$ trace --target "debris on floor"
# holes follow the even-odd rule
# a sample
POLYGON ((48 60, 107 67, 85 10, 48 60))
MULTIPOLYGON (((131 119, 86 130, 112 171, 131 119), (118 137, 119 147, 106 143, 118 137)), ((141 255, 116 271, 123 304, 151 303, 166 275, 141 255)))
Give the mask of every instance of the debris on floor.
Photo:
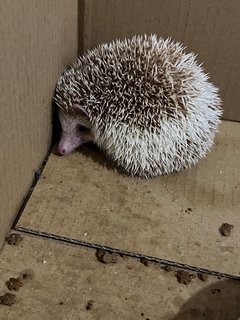
POLYGON ((7 243, 10 245, 19 245, 23 240, 22 236, 19 234, 13 233, 9 235, 6 239, 7 243))
POLYGON ((217 288, 213 288, 215 289, 211 289, 212 294, 219 293, 221 292, 221 289, 217 288))
POLYGON ((115 263, 117 262, 119 255, 120 254, 115 253, 111 253, 106 251, 102 249, 97 249, 96 254, 97 260, 101 262, 106 264, 115 263))
POLYGON ((17 298, 15 294, 7 293, 6 293, 2 296, 0 296, 0 304, 8 306, 12 306, 12 305, 17 303, 17 298))
POLYGON ((25 281, 32 280, 34 278, 34 274, 33 270, 29 269, 27 269, 20 272, 20 277, 25 281))
POLYGON ((0 319, 6 319, 13 320, 17 319, 32 320, 37 313, 39 319, 52 320, 55 314, 60 316, 64 319, 113 319, 144 320, 148 319, 152 320, 161 318, 162 320, 199 319, 237 319, 237 313, 240 309, 238 301, 240 287, 237 281, 226 280, 221 281, 209 274, 207 282, 202 281, 197 278, 193 279, 191 274, 198 274, 191 270, 179 269, 173 265, 170 269, 166 267, 167 272, 161 269, 168 266, 150 261, 150 266, 146 267, 140 263, 140 259, 119 256, 117 263, 108 265, 100 263, 95 256, 96 250, 75 246, 63 244, 57 241, 48 241, 39 237, 26 236, 24 238, 24 247, 12 246, 5 245, 1 253, 0 274, 0 294, 1 298, 0 313, 0 319), (11 277, 22 279, 23 287, 18 291, 8 291, 5 282, 11 277), (191 313, 194 307, 206 311, 206 315, 191 313), (51 251, 51 259, 47 259, 47 267, 41 264, 42 257, 47 257, 51 251), (175 277, 176 271, 185 270, 180 272, 181 282, 179 283, 175 277), (9 295, 3 296, 6 292, 15 293, 16 297, 9 295), (217 315, 224 313, 226 308, 226 314, 221 317, 217 315), (189 286, 181 283, 188 283, 192 280, 189 286), (36 252, 40 259, 36 260, 36 252), (1 304, 12 305, 7 306, 1 304))
POLYGON ((140 261, 140 262, 146 266, 147 268, 150 264, 150 261, 149 260, 145 258, 141 258, 140 261))
POLYGON ((185 212, 186 213, 190 214, 192 212, 192 208, 190 207, 186 209, 185 212))
POLYGON ((172 267, 167 265, 166 266, 162 266, 161 269, 167 272, 168 272, 172 271, 172 267))
POLYGON ((232 229, 233 231, 234 225, 226 223, 223 223, 219 229, 220 234, 224 236, 230 236, 232 229))
POLYGON ((207 281, 208 279, 208 275, 204 273, 197 273, 198 278, 202 281, 207 281))
POLYGON ((197 276, 194 274, 190 274, 189 272, 182 270, 178 270, 180 271, 177 271, 175 275, 179 283, 181 283, 186 285, 190 284, 190 282, 197 276))
POLYGON ((89 300, 91 301, 88 301, 85 308, 87 309, 85 310, 89 310, 87 311, 92 310, 94 301, 93 300, 89 300))
POLYGON ((20 288, 21 287, 23 286, 23 282, 22 279, 18 278, 15 278, 11 277, 7 282, 6 280, 6 285, 8 289, 8 290, 12 291, 13 290, 18 291, 20 288))

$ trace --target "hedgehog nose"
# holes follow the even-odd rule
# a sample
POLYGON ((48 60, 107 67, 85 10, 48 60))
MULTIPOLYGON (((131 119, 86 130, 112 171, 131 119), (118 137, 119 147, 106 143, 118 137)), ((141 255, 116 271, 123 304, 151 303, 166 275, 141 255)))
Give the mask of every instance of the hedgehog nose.
POLYGON ((60 155, 65 155, 66 151, 66 149, 64 148, 62 148, 58 146, 56 146, 55 150, 55 154, 60 155))
POLYGON ((64 148, 59 148, 58 152, 60 156, 61 155, 65 155, 66 153, 66 149, 64 148))

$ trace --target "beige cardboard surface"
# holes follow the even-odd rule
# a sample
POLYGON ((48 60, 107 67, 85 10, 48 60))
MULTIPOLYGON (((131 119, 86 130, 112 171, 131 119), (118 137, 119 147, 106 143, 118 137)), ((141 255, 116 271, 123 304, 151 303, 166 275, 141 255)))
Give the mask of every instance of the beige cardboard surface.
POLYGON ((187 51, 193 51, 198 54, 198 62, 204 62, 204 67, 207 73, 210 73, 211 79, 221 89, 221 96, 224 102, 224 118, 230 120, 240 120, 240 110, 239 106, 240 94, 240 84, 239 80, 240 70, 240 52, 239 48, 240 38, 240 22, 239 18, 240 6, 240 2, 236 0, 229 1, 225 0, 212 1, 206 0, 141 0, 86 0, 84 3, 84 31, 80 46, 81 51, 91 48, 102 42, 110 41, 116 38, 123 38, 142 33, 156 33, 160 36, 168 37, 172 37, 175 41, 179 41, 188 47, 187 51))
POLYGON ((10 226, 29 187, 34 174, 46 155, 51 139, 51 101, 56 80, 63 68, 74 59, 77 53, 77 31, 78 25, 77 0, 43 0, 39 1, 35 0, 7 1, 1 0, 0 5, 1 18, 0 23, 0 45, 1 49, 0 57, 1 61, 0 66, 1 87, 0 104, 0 143, 1 147, 0 160, 0 204, 0 246, 3 239, 10 226))
POLYGON ((125 177, 113 170, 105 160, 97 153, 86 148, 69 156, 63 157, 51 156, 17 226, 27 227, 37 230, 44 231, 128 250, 223 272, 239 275, 240 269, 240 231, 240 152, 239 148, 240 124, 232 122, 224 122, 217 137, 215 147, 206 159, 200 161, 199 165, 189 170, 147 181, 125 177), (230 237, 220 236, 218 228, 225 222, 235 225, 230 237))
POLYGON ((119 258, 116 264, 102 264, 96 260, 95 251, 23 235, 23 243, 18 246, 5 245, 1 253, 0 278, 0 296, 8 292, 16 295, 18 302, 11 307, 0 305, 0 319, 18 320, 77 320, 81 319, 88 320, 110 320, 114 319, 119 320, 127 319, 132 320, 140 319, 147 320, 193 320, 207 319, 230 320, 237 319, 240 315, 240 283, 236 281, 219 281, 215 278, 210 278, 205 282, 200 281, 196 276, 189 285, 179 284, 175 276, 176 271, 166 272, 157 265, 151 264, 147 267, 137 260, 126 258, 119 258), (16 278, 23 273, 30 274, 34 277, 27 279, 18 291, 8 291, 5 282, 11 277, 16 278), (86 310, 86 306, 89 301, 93 301, 91 310, 86 310))

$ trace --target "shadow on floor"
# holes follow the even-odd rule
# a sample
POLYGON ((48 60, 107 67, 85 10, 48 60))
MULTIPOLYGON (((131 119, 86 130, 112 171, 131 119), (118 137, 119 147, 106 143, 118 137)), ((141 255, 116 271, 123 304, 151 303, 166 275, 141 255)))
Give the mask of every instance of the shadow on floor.
POLYGON ((118 174, 125 176, 129 176, 123 169, 119 167, 109 158, 106 155, 103 151, 99 150, 99 149, 96 145, 92 143, 89 143, 82 146, 78 149, 78 152, 82 153, 86 158, 90 158, 96 163, 103 167, 107 168, 108 170, 118 172, 118 174))
POLYGON ((180 311, 172 320, 236 320, 240 319, 240 282, 238 281, 224 280, 226 281, 220 281, 205 288, 197 293, 184 304, 180 311))
POLYGON ((97 146, 96 145, 92 143, 87 143, 89 144, 82 145, 77 151, 84 155, 87 158, 91 158, 94 162, 99 164, 100 166, 105 167, 109 170, 114 170, 114 165, 111 160, 107 158, 103 151, 99 150, 97 146))

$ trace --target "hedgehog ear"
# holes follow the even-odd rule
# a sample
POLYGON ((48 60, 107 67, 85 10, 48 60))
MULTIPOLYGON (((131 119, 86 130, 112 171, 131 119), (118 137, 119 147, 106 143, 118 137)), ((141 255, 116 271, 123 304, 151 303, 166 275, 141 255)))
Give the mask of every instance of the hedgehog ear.
POLYGON ((91 125, 89 116, 84 106, 82 106, 78 104, 73 104, 72 109, 73 107, 74 112, 76 112, 76 113, 79 118, 79 123, 88 128, 91 128, 91 125))
POLYGON ((85 108, 85 107, 75 103, 75 104, 72 105, 73 110, 80 116, 86 118, 90 119, 89 118, 88 114, 87 112, 85 108))

